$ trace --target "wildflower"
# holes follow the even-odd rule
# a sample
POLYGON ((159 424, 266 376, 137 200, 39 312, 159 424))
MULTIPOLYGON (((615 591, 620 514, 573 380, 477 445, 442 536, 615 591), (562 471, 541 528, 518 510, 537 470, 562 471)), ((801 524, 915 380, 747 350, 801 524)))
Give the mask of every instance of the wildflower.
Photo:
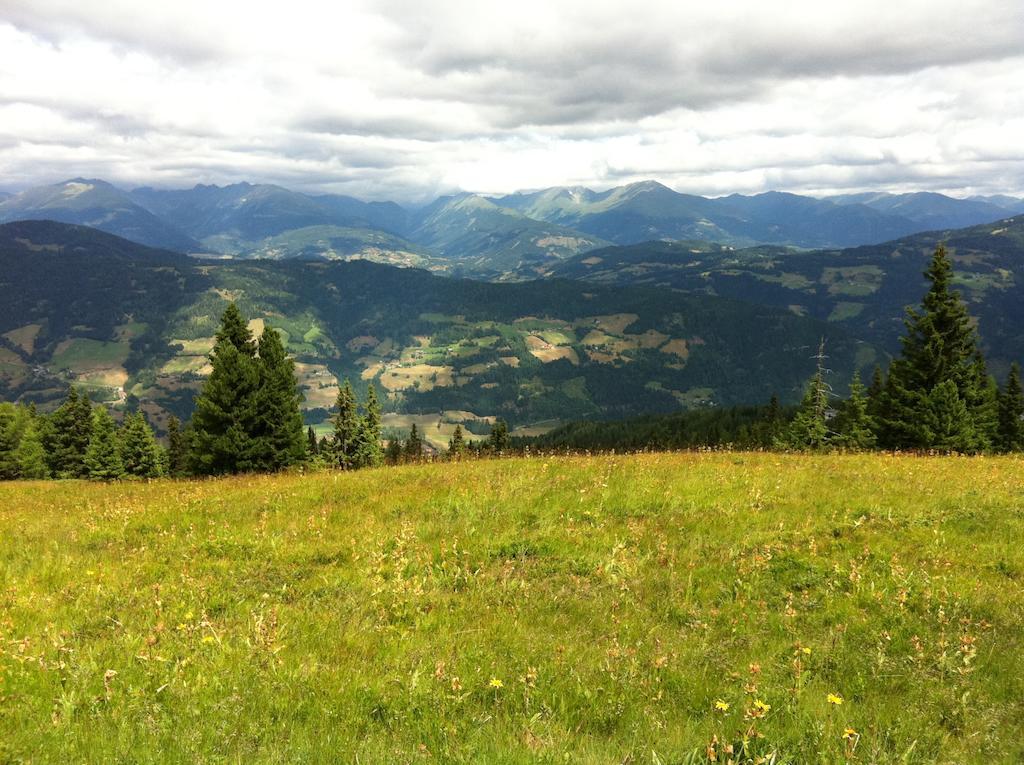
POLYGON ((715 701, 714 706, 716 711, 727 712, 730 707, 730 703, 720 699, 715 701))
POLYGON ((496 689, 500 689, 504 687, 503 681, 497 678, 492 677, 489 682, 489 687, 496 689))
POLYGON ((812 650, 808 647, 803 647, 801 650, 804 655, 810 655, 812 650))
POLYGON ((827 697, 827 703, 837 706, 844 704, 844 699, 839 694, 829 693, 827 697))
POLYGON ((759 699, 754 701, 754 706, 755 710, 759 711, 763 714, 767 714, 771 709, 771 705, 770 705, 759 699))
POLYGON ((848 727, 844 730, 842 738, 848 741, 852 741, 860 735, 852 728, 848 727))
POLYGON ((202 638, 202 643, 205 644, 211 644, 215 642, 215 638, 213 636, 207 635, 202 638))

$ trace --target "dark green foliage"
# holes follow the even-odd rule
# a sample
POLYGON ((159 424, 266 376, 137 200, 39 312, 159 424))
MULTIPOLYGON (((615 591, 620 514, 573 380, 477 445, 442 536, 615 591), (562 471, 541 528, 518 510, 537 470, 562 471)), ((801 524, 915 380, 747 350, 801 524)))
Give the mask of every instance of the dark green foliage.
POLYGON ((510 444, 510 436, 507 424, 503 418, 497 418, 492 427, 489 435, 485 443, 486 448, 496 453, 501 453, 509 450, 510 444))
POLYGON ((1003 452, 1018 451, 1024 451, 1024 397, 1021 386, 1019 365, 1015 363, 1011 367, 1005 386, 999 397, 998 438, 997 446, 1003 452))
POLYGON ((345 469, 350 469, 356 466, 356 455, 360 425, 356 398, 349 380, 345 379, 339 391, 336 403, 337 411, 333 418, 334 430, 333 442, 331 447, 339 466, 345 469))
POLYGON ((414 461, 422 458, 423 452, 423 441, 418 431, 419 430, 414 422, 411 427, 409 435, 404 445, 403 451, 405 459, 414 461))
POLYGON ((167 430, 168 445, 167 450, 167 473, 172 477, 180 477, 186 475, 188 470, 188 448, 186 436, 177 417, 171 416, 168 421, 167 430))
POLYGON ((849 398, 841 404, 839 411, 832 425, 835 434, 832 440, 833 444, 845 448, 859 450, 871 449, 876 445, 875 423, 869 412, 869 400, 860 378, 859 373, 855 373, 850 385, 849 398))
POLYGON ((231 303, 224 314, 211 357, 212 371, 195 403, 190 453, 192 470, 199 474, 213 474, 247 472, 257 468, 252 459, 256 449, 252 439, 258 424, 258 396, 261 379, 259 365, 253 355, 251 336, 236 307, 231 303))
POLYGON ((15 452, 21 479, 42 479, 48 477, 49 473, 46 462, 46 455, 40 435, 40 419, 30 411, 15 452))
POLYGON ((885 399, 888 410, 883 427, 884 445, 889 447, 967 451, 977 451, 990 446, 993 426, 991 389, 966 307, 960 295, 952 290, 952 265, 944 247, 939 245, 925 274, 930 284, 919 311, 909 309, 902 353, 890 366, 885 399))
POLYGON ((140 478, 153 478, 161 475, 161 454, 153 433, 142 412, 126 415, 119 434, 121 460, 123 464, 125 475, 140 478))
POLYGON ((383 454, 381 444, 381 410, 375 386, 371 383, 368 387, 362 415, 359 419, 356 442, 355 461, 355 467, 372 467, 379 466, 383 460, 383 454))
POLYGON ((44 437, 44 446, 47 456, 49 470, 56 478, 77 478, 86 477, 88 472, 85 463, 85 455, 91 436, 93 421, 92 406, 87 394, 78 392, 75 386, 71 386, 65 401, 49 418, 44 437))
POLYGON ((307 432, 307 442, 306 446, 307 454, 311 459, 319 455, 319 446, 316 434, 313 426, 309 426, 307 432))
POLYGON ((384 459, 386 464, 395 465, 402 461, 403 445, 401 441, 396 438, 392 438, 387 443, 384 453, 384 459))
POLYGON ((293 361, 286 353, 277 331, 267 325, 259 339, 259 386, 256 398, 256 420, 248 457, 249 469, 266 472, 273 472, 302 462, 306 455, 306 440, 300 408, 301 396, 297 387, 293 361))
POLYGON ((830 388, 825 380, 824 357, 824 344, 822 340, 816 357, 817 365, 815 374, 809 382, 801 403, 792 421, 780 440, 779 446, 794 449, 822 449, 829 445, 832 434, 829 427, 828 418, 830 413, 829 404, 830 388))
POLYGON ((98 405, 94 412, 92 434, 85 458, 89 478, 93 480, 115 480, 124 476, 125 472, 118 435, 115 423, 106 407, 98 405))
POLYGON ((13 480, 20 477, 20 468, 18 464, 16 451, 20 440, 17 430, 17 411, 14 406, 6 403, 0 403, 0 480, 13 480))
POLYGON ((466 449, 465 441, 461 425, 457 424, 448 445, 448 454, 451 458, 458 459, 463 455, 466 449))

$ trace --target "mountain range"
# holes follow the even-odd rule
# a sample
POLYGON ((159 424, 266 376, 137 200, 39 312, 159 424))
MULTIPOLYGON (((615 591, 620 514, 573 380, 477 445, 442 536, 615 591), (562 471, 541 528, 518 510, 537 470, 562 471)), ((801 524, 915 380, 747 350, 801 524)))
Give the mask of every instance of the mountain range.
POLYGON ((0 221, 43 219, 91 226, 142 244, 181 252, 241 258, 352 260, 365 259, 391 264, 420 267, 440 273, 497 280, 529 279, 550 272, 560 261, 613 244, 628 245, 654 240, 678 241, 701 240, 739 247, 769 244, 809 249, 850 247, 887 241, 920 232, 988 223, 1024 211, 1024 200, 1000 196, 957 199, 934 193, 846 195, 823 199, 778 192, 710 198, 680 193, 651 180, 599 192, 580 187, 559 187, 495 197, 467 194, 442 197, 422 207, 405 207, 393 202, 367 202, 341 195, 305 194, 268 184, 201 185, 181 190, 142 188, 126 191, 100 180, 78 178, 0 199, 0 221))

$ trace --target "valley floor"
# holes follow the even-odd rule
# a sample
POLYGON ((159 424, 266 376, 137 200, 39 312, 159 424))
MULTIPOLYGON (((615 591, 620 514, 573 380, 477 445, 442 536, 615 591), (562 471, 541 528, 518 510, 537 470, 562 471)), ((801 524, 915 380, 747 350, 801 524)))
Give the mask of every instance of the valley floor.
POLYGON ((705 453, 466 462, 333 474, 137 484, 0 483, 0 762, 457 762, 696 763, 748 754, 790 763, 999 763, 1024 761, 1024 460, 1017 458, 939 458, 705 453))

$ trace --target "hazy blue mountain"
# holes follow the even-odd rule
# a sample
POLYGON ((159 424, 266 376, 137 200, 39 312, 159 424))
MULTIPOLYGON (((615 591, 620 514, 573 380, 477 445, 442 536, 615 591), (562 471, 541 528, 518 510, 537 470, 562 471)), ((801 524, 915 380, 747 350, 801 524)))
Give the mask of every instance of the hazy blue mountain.
POLYGON ((600 193, 581 188, 556 188, 501 197, 495 201, 530 216, 573 227, 619 244, 629 244, 652 240, 709 240, 741 246, 759 243, 789 244, 802 247, 839 246, 881 241, 918 230, 913 222, 859 205, 840 205, 799 195, 770 192, 753 196, 734 195, 713 199, 676 192, 657 182, 647 181, 616 188, 600 193))
POLYGON ((552 262, 610 243, 600 238, 558 225, 537 220, 478 195, 465 194, 441 198, 416 213, 409 238, 432 251, 437 257, 448 261, 454 273, 499 277, 511 275, 526 276, 543 272, 552 262))
POLYGON ((98 400, 138 402, 159 425, 170 412, 187 417, 208 365, 219 317, 229 299, 236 299, 257 330, 266 321, 278 328, 294 356, 308 422, 324 422, 337 394, 337 382, 347 376, 360 388, 376 383, 387 411, 407 415, 425 412, 487 426, 483 418, 501 416, 518 425, 594 415, 606 417, 762 400, 773 392, 795 401, 813 365, 807 356, 823 332, 829 331, 837 384, 847 379, 855 364, 874 358, 869 347, 821 322, 783 310, 701 294, 686 296, 666 290, 601 286, 560 279, 509 284, 442 278, 421 270, 363 262, 204 260, 145 248, 92 230, 48 221, 31 221, 0 226, 0 382, 0 399, 22 398, 50 406, 74 380, 98 400))
MULTIPOLYGON (((829 199, 839 205, 859 204, 887 214, 899 216, 914 222, 923 230, 962 228, 995 221, 1005 217, 1008 209, 1014 212, 1018 210, 977 199, 958 199, 934 192, 917 192, 905 194, 867 193, 840 195, 829 199)), ((1017 199, 1019 207, 1024 207, 1024 203, 1017 199)))
POLYGON ((673 289, 682 293, 714 294, 778 307, 823 320, 894 354, 899 348, 905 307, 919 303, 926 285, 923 273, 932 252, 941 241, 947 243, 956 269, 955 280, 976 319, 987 353, 997 372, 1003 372, 1011 361, 1024 361, 1024 216, 962 229, 924 232, 886 243, 834 250, 803 251, 773 246, 742 248, 699 242, 653 242, 598 250, 560 262, 552 271, 553 276, 583 280, 606 286, 647 286, 673 289))
POLYGON ((53 220, 71 224, 87 225, 141 244, 187 252, 199 250, 199 244, 183 231, 135 203, 128 194, 101 180, 77 178, 57 184, 33 188, 0 201, 0 222, 19 220, 53 220))
POLYGON ((987 196, 975 196, 967 198, 973 201, 981 202, 998 207, 1012 214, 1020 214, 1024 213, 1024 199, 1005 195, 991 195, 987 196))

